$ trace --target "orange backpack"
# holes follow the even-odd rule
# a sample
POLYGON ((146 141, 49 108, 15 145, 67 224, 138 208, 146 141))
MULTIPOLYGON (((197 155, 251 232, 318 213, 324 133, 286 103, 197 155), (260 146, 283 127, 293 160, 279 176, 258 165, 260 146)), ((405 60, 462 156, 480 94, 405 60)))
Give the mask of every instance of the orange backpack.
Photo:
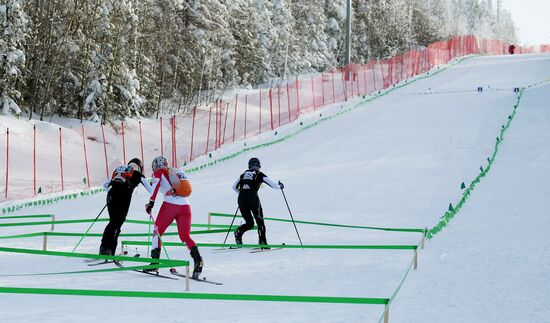
POLYGON ((175 195, 187 197, 191 195, 192 191, 191 185, 183 170, 176 168, 168 168, 168 175, 170 183, 175 192, 175 195))

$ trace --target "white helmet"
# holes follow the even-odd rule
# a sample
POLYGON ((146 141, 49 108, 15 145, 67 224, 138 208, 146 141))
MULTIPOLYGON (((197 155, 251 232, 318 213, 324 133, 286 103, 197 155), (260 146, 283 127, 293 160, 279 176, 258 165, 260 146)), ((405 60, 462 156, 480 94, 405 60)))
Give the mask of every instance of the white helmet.
POLYGON ((152 170, 155 171, 160 170, 158 169, 163 169, 168 167, 168 163, 165 157, 161 156, 159 156, 155 158, 152 163, 152 170))

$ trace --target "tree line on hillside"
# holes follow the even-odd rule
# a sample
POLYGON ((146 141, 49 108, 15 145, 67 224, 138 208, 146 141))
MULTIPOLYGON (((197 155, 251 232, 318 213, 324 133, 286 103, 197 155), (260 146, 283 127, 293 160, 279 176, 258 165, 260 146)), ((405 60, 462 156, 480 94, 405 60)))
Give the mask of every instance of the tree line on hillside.
MULTIPOLYGON (((318 72, 343 65, 346 0, 32 0, 7 0, 0 7, 1 36, 0 41, 0 102, 2 114, 26 114, 30 119, 38 115, 41 120, 55 114, 110 123, 129 117, 154 117, 163 112, 184 113, 195 104, 213 99, 228 89, 274 83, 296 74, 318 72)), ((491 0, 352 0, 352 63, 364 63, 372 59, 387 58, 397 54, 457 35, 474 34, 481 38, 499 39, 512 43, 516 41, 513 20, 508 12, 496 13, 491 0)))

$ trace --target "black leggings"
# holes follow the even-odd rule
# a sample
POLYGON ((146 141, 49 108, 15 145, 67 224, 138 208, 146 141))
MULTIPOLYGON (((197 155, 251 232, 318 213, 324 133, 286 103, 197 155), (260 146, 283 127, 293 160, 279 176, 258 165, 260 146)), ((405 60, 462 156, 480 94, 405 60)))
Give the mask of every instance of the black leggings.
POLYGON ((125 221, 129 208, 130 204, 130 200, 115 198, 108 196, 107 208, 109 213, 109 222, 105 228, 103 235, 101 244, 100 251, 105 251, 110 250, 110 254, 114 255, 118 242, 118 238, 121 231, 121 227, 125 221))
POLYGON ((254 218, 258 227, 259 243, 262 244, 262 243, 267 244, 266 237, 266 229, 263 217, 263 212, 260 201, 258 196, 255 192, 249 191, 243 191, 239 194, 238 201, 238 205, 245 223, 240 226, 237 230, 237 234, 242 237, 243 234, 254 227, 254 218))

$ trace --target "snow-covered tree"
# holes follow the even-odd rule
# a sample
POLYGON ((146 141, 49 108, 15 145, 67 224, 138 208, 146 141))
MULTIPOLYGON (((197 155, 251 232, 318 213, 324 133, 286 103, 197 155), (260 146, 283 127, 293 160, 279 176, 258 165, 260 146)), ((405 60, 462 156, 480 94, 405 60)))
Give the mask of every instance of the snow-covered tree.
POLYGON ((253 0, 249 0, 238 4, 234 7, 231 16, 230 25, 235 41, 235 67, 238 72, 238 77, 237 82, 243 85, 253 84, 257 84, 263 81, 267 78, 269 67, 266 61, 268 57, 268 53, 265 46, 269 42, 265 39, 269 34, 259 34, 261 20, 257 20, 258 15, 264 12, 264 7, 255 7, 253 0))
MULTIPOLYGON (((5 0, 0 6, 1 37, 0 42, 0 102, 3 113, 20 113, 20 106, 33 114, 40 113, 41 118, 56 113, 61 115, 92 119, 118 124, 121 119, 130 116, 154 116, 169 105, 171 113, 185 113, 195 103, 213 99, 229 87, 255 85, 306 72, 322 71, 342 65, 346 0, 96 0, 92 1, 58 0, 39 1, 27 0, 5 0)), ((457 35, 474 34, 481 37, 502 39, 511 43, 517 42, 512 17, 504 10, 496 17, 493 0, 353 0, 352 5, 352 62, 364 63, 377 58, 387 58, 408 50, 457 35)))
POLYGON ((7 114, 14 113, 19 116, 21 110, 17 102, 23 97, 20 89, 24 74, 25 58, 24 48, 27 31, 28 18, 22 7, 21 0, 8 0, 5 4, 0 6, 0 22, 2 25, 2 30, 0 40, 0 105, 2 114, 7 114))
MULTIPOLYGON (((326 15, 325 31, 327 38, 327 47, 333 58, 332 66, 336 66, 343 60, 343 46, 345 34, 344 24, 345 22, 345 8, 346 4, 345 0, 325 1, 325 17, 326 15)), ((365 35, 365 28, 357 29, 357 33, 361 35, 365 35)))

